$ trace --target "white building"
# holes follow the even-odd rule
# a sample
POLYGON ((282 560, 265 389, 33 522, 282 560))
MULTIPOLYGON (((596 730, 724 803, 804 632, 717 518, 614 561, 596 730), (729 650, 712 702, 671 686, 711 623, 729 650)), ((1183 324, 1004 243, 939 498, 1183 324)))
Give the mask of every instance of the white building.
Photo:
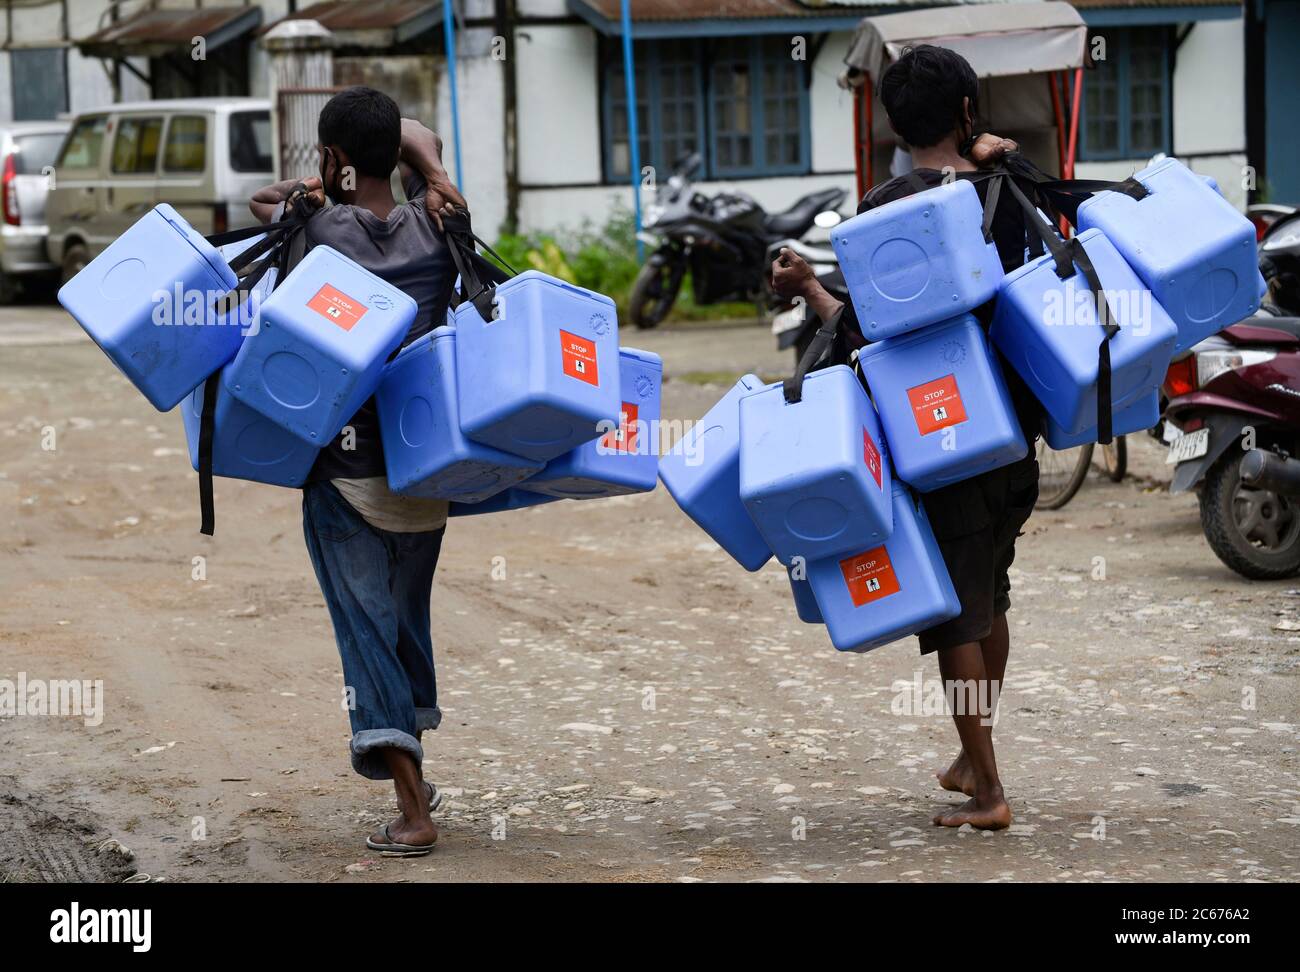
MULTIPOLYGON (((0 119, 42 117, 89 109, 113 100, 200 93, 265 94, 269 71, 257 34, 287 15, 315 18, 336 33, 335 83, 371 83, 392 93, 405 110, 433 122, 448 142, 447 163, 453 169, 452 129, 440 0, 118 0, 6 0, 0 65, 0 119), (206 59, 192 59, 196 37, 205 39, 206 59)), ((829 0, 633 0, 642 163, 661 173, 684 151, 699 150, 705 158, 705 186, 738 185, 774 210, 819 187, 853 185, 852 96, 836 84, 852 29, 866 14, 905 9, 899 4, 861 5, 829 0)), ((457 72, 463 186, 482 232, 512 222, 525 231, 549 231, 604 221, 614 204, 630 205, 619 0, 460 0, 457 72)), ((1262 132, 1294 128, 1296 86, 1277 85, 1274 74, 1297 69, 1275 54, 1266 71, 1269 108, 1248 139, 1252 33, 1239 5, 1208 0, 1076 0, 1091 30, 1106 37, 1107 59, 1086 73, 1077 176, 1127 175, 1157 151, 1171 153, 1216 178, 1230 199, 1244 206, 1243 167, 1273 162, 1267 185, 1300 198, 1293 168, 1266 152, 1262 132), (1268 124, 1288 108, 1293 122, 1268 124)))

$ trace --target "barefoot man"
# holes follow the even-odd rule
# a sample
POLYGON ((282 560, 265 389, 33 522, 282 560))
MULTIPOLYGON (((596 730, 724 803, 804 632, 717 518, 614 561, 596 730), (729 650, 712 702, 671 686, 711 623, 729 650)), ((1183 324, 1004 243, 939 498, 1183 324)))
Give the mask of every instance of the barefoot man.
MULTIPOLYGON (((1012 815, 999 777, 992 738, 992 718, 1008 658, 1009 568, 1015 555, 1015 541, 1032 510, 1038 491, 1038 468, 1032 444, 1038 433, 1040 408, 1011 368, 1003 368, 1029 448, 1025 457, 1009 465, 922 495, 924 505, 961 603, 961 615, 919 634, 921 654, 936 653, 962 748, 950 767, 936 774, 943 789, 966 794, 970 800, 933 817, 938 826, 1002 829, 1010 824, 1012 815)), ((961 55, 943 48, 922 44, 906 51, 881 77, 880 95, 895 133, 910 149, 914 170, 874 187, 861 202, 858 213, 941 184, 947 178, 973 178, 1017 146, 993 135, 973 136, 979 86, 974 71, 961 55)), ((785 248, 772 267, 774 289, 785 297, 803 297, 809 309, 825 322, 842 315, 830 363, 846 363, 850 352, 866 344, 852 307, 843 305, 824 289, 807 263, 785 248)), ((1009 271, 1025 263, 1025 225, 1011 192, 999 194, 992 230, 1004 270, 1009 271)), ((991 302, 975 312, 986 327, 991 315, 991 302)), ((983 199, 990 183, 977 179, 975 186, 983 199)), ((1019 183, 1033 199, 1033 185, 1019 183)))

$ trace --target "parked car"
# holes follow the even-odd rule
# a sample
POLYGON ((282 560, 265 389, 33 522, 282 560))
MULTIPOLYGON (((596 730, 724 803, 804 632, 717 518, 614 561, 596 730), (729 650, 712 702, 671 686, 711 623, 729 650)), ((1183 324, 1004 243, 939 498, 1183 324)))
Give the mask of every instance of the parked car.
POLYGON ((0 128, 0 208, 3 212, 3 221, 0 225, 0 303, 12 300, 21 286, 34 280, 51 278, 58 268, 48 260, 46 249, 46 206, 52 168, 70 124, 65 121, 12 122, 0 128))
POLYGON ((48 254, 66 282, 141 216, 158 203, 169 203, 202 234, 213 234, 253 223, 247 204, 252 193, 273 179, 273 153, 269 101, 249 98, 195 98, 118 104, 77 116, 55 166, 56 180, 48 201, 48 254))

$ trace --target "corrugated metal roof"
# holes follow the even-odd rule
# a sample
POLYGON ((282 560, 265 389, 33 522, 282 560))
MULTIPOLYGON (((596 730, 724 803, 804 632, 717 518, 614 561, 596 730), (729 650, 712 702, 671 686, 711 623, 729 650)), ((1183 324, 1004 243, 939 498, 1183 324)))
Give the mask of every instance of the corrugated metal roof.
MULTIPOLYGON (((844 16, 847 7, 865 9, 899 5, 889 2, 841 4, 821 3, 801 3, 796 0, 631 0, 631 14, 633 22, 684 21, 711 19, 742 19, 812 17, 828 15, 844 16)), ((608 21, 618 22, 621 17, 621 0, 577 0, 608 21)))
MULTIPOLYGON (((713 19, 726 20, 831 16, 840 16, 855 12, 863 14, 953 6, 979 6, 1029 2, 1035 0, 958 0, 946 3, 941 0, 631 0, 631 16, 634 23, 673 22, 713 19)), ((1079 0, 1071 5, 1080 8, 1181 7, 1196 6, 1240 6, 1240 0, 1079 0)), ((621 18, 621 0, 570 0, 570 7, 583 6, 615 25, 621 18)))
POLYGON ((187 10, 183 9, 147 10, 124 19, 75 43, 84 55, 95 57, 159 56, 190 46, 194 38, 202 36, 209 51, 253 30, 261 23, 262 12, 259 6, 238 6, 187 10))
POLYGON ((1069 0, 1077 9, 1117 9, 1140 8, 1182 7, 1240 7, 1240 0, 1069 0))
POLYGON ((277 22, 300 19, 314 20, 336 35, 335 41, 338 45, 377 48, 394 46, 432 30, 441 23, 443 5, 435 0, 325 0, 300 9, 277 22))

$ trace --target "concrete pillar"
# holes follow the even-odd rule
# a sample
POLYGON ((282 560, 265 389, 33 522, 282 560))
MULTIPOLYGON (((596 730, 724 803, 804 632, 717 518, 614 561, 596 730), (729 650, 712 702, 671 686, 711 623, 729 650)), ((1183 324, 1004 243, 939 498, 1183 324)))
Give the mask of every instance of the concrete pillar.
POLYGON ((316 151, 317 120, 321 108, 333 92, 333 34, 315 20, 293 19, 283 21, 265 34, 260 42, 270 59, 270 88, 268 93, 272 103, 273 130, 276 148, 277 178, 296 178, 314 174, 318 166, 316 151))

